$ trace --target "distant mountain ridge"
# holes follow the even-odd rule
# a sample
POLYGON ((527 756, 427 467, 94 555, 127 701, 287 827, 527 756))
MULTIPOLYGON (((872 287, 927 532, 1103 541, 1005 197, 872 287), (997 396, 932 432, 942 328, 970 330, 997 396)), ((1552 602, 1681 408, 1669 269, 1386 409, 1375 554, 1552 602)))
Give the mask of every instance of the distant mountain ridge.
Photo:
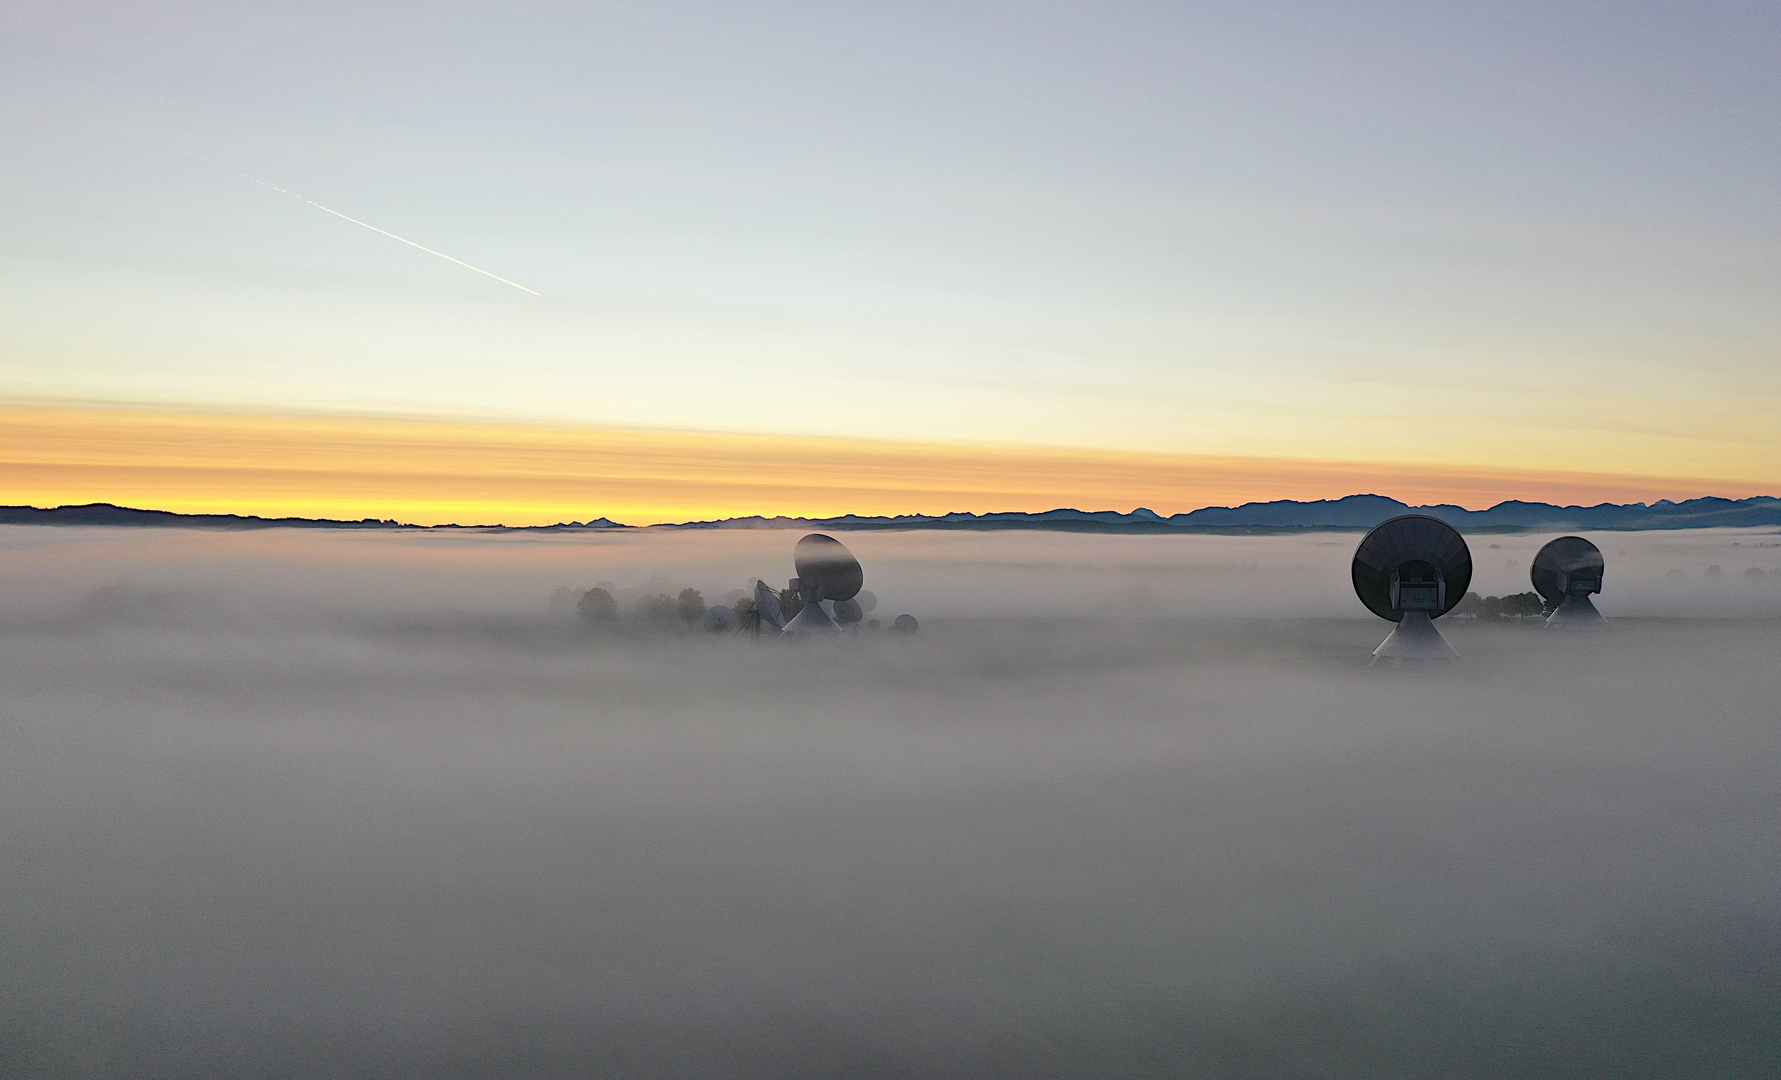
POLYGON ((1511 500, 1478 512, 1454 505, 1411 506, 1398 500, 1373 494, 1357 494, 1334 500, 1254 502, 1235 507, 1208 507, 1166 518, 1142 506, 1129 513, 1062 509, 1038 513, 955 513, 939 516, 860 517, 856 515, 807 519, 748 517, 668 526, 676 528, 769 528, 805 526, 850 530, 929 528, 944 529, 1034 529, 1160 533, 1177 532, 1241 532, 1307 530, 1362 530, 1403 513, 1424 513, 1469 531, 1510 531, 1563 529, 1644 530, 1725 527, 1781 526, 1781 498, 1761 496, 1740 500, 1706 497, 1686 501, 1561 507, 1551 504, 1511 500))
MULTIPOLYGON (((1761 496, 1738 500, 1710 497, 1674 502, 1566 506, 1511 500, 1477 512, 1449 504, 1414 507, 1395 499, 1372 494, 1356 494, 1333 500, 1256 502, 1234 507, 1208 507, 1166 518, 1144 507, 1129 512, 1058 509, 1040 513, 1006 513, 797 518, 755 516, 650 526, 673 529, 823 528, 838 531, 931 529, 940 530, 1034 530, 1136 533, 1211 532, 1261 533, 1282 531, 1363 530, 1401 513, 1425 513, 1472 532, 1579 529, 1596 530, 1645 530, 1781 526, 1781 498, 1761 496)), ((376 519, 347 520, 178 513, 127 508, 103 503, 42 509, 22 506, 0 507, 0 524, 81 525, 254 529, 279 527, 347 529, 500 529, 518 532, 632 529, 603 517, 545 526, 458 525, 421 526, 376 519)))
MULTIPOLYGON (((244 529, 285 528, 369 529, 506 529, 501 525, 457 525, 423 526, 369 518, 357 520, 323 519, 294 517, 268 518, 252 515, 218 514, 182 514, 168 511, 128 508, 105 503, 39 508, 25 506, 0 506, 0 524, 75 525, 244 529)), ((564 523, 556 525, 519 527, 531 529, 623 529, 628 527, 602 517, 585 522, 564 523)))

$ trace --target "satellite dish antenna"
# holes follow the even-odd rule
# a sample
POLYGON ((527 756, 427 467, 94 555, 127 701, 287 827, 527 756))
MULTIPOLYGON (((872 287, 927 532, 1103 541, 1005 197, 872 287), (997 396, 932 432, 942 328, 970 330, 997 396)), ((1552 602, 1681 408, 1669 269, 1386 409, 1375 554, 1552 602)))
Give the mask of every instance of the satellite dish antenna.
POLYGON ((913 635, 918 629, 918 622, 914 616, 907 614, 900 614, 893 622, 892 627, 893 631, 907 635, 913 635))
POLYGON ((833 608, 833 616, 836 622, 843 626, 847 626, 859 623, 864 617, 864 609, 858 598, 834 602, 833 608))
POLYGON ((1445 522, 1431 516, 1412 514, 1395 517, 1373 528, 1362 540, 1354 555, 1351 571, 1355 592, 1368 609, 1381 618, 1399 624, 1374 652, 1374 660, 1454 660, 1458 655, 1431 622, 1453 608, 1467 592, 1473 570, 1469 549, 1460 534, 1445 522))
POLYGON ((1546 621, 1547 628, 1591 628, 1602 625, 1605 621, 1590 599, 1590 595, 1601 591, 1605 563, 1602 553, 1591 541, 1577 536, 1565 536, 1547 542, 1534 557, 1530 572, 1532 584, 1541 597, 1555 608, 1546 621))
POLYGON ((776 629, 782 629, 785 624, 785 619, 777 594, 761 580, 757 580, 754 592, 754 608, 761 624, 769 625, 776 629))
POLYGON ((860 605, 864 613, 869 614, 877 607, 877 596, 871 591, 862 589, 854 598, 860 605))
POLYGON ((811 533, 800 539, 794 549, 794 561, 798 576, 798 592, 804 606, 784 627, 785 634, 830 633, 839 629, 822 606, 822 601, 851 601, 863 585, 863 571, 857 560, 840 542, 825 534, 811 533))
POLYGON ((707 609, 702 619, 702 625, 704 630, 710 633, 719 634, 734 630, 737 625, 737 619, 733 610, 728 606, 720 604, 707 609))
POLYGON ((852 599, 859 593, 863 584, 863 571, 857 560, 845 546, 830 536, 813 533, 800 538, 794 550, 794 561, 800 584, 801 595, 806 603, 816 603, 824 600, 837 601, 852 599))

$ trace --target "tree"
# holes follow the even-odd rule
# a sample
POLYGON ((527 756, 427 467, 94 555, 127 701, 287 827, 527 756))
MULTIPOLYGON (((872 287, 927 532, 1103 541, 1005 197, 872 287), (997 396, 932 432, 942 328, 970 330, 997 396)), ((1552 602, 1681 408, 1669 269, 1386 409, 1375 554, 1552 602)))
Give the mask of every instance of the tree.
POLYGON ((656 593, 639 599, 635 609, 638 615, 647 620, 654 622, 671 622, 677 615, 677 604, 664 593, 656 593))
POLYGON ((1454 608, 1452 614, 1462 617, 1497 619, 1530 618, 1545 614, 1545 605, 1538 593, 1532 591, 1500 597, 1494 596, 1481 596, 1474 592, 1468 592, 1454 608))
POLYGON ((618 610, 617 601, 605 588, 594 587, 583 594, 577 604, 577 611, 581 618, 595 622, 616 620, 618 610))
POLYGON ((677 611, 680 618, 690 626, 700 621, 706 612, 706 605, 701 594, 698 590, 688 587, 680 591, 677 600, 677 611))
POLYGON ((805 606, 805 602, 800 592, 788 589, 777 593, 783 616, 788 622, 799 614, 805 606))
POLYGON ((761 620, 753 599, 745 596, 734 601, 731 608, 736 616, 739 629, 757 635, 761 634, 761 620))
POLYGON ((1521 593, 1506 595, 1499 602, 1499 616, 1506 618, 1532 618, 1545 614, 1545 603, 1537 592, 1529 591, 1521 593))

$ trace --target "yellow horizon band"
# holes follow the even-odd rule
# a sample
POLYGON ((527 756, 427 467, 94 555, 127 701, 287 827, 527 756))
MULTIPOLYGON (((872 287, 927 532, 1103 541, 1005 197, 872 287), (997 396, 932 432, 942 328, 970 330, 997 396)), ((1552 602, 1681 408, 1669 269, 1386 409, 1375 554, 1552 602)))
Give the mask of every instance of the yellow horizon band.
POLYGON ((603 517, 630 525, 747 516, 878 515, 1148 507, 1163 516, 1211 505, 1377 493, 1415 504, 1448 502, 1478 510, 1511 497, 1567 504, 1770 494, 1775 486, 1749 481, 1281 458, 1101 451, 1041 446, 975 445, 456 420, 174 411, 143 408, 0 405, 0 503, 45 506, 100 502, 181 512, 394 520, 420 524, 547 524, 603 517))

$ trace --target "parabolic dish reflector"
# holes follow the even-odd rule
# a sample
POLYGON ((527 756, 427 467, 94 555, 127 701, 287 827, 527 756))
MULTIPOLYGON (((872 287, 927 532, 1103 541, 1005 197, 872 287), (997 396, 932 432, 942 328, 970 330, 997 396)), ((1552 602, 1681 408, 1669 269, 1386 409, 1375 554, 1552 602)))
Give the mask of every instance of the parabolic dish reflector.
POLYGON ((1463 537, 1447 523, 1427 515, 1412 514, 1395 517, 1375 527, 1361 540, 1352 562, 1352 581, 1358 597, 1373 614, 1395 623, 1403 620, 1407 603, 1413 603, 1431 619, 1446 614, 1465 596, 1472 574, 1472 559, 1463 537))
POLYGON ((777 629, 784 626, 786 620, 777 595, 763 581, 757 580, 754 592, 754 604, 761 621, 777 629))
POLYGON ((1585 594, 1600 592, 1605 562, 1600 549, 1587 539, 1576 536, 1565 536, 1553 540, 1542 547, 1533 561, 1530 573, 1532 585, 1542 598, 1552 604, 1560 604, 1573 593, 1585 594))
POLYGON ((828 535, 812 533, 800 539, 794 548, 794 562, 798 575, 800 593, 807 604, 823 600, 839 601, 852 599, 863 586, 863 571, 859 563, 843 544, 828 535))

